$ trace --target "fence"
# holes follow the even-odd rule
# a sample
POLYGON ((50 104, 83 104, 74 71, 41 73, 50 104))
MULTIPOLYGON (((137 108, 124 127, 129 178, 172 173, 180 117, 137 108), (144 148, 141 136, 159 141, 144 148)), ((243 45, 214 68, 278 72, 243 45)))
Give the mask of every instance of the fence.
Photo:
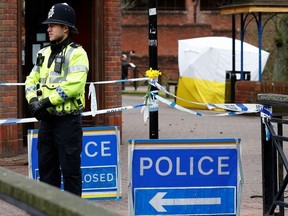
POLYGON ((258 94, 258 99, 260 103, 272 107, 273 113, 271 117, 266 117, 262 118, 261 127, 262 153, 262 175, 263 207, 263 215, 272 215, 285 216, 285 208, 288 208, 288 203, 285 199, 284 193, 288 182, 288 163, 287 158, 284 151, 285 145, 288 141, 288 137, 283 135, 283 126, 288 125, 288 120, 282 118, 287 115, 288 99, 288 95, 270 94, 258 94), (285 169, 285 172, 282 171, 285 169))

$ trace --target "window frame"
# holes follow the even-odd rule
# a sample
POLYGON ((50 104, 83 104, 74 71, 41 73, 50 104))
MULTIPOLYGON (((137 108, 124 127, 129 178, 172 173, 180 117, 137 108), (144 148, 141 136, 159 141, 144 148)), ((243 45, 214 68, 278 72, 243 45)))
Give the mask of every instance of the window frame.
MULTIPOLYGON (((157 10, 159 10, 164 11, 162 10, 169 11, 182 11, 186 10, 186 5, 185 0, 160 0, 158 1, 157 2, 157 10)), ((134 0, 134 6, 128 9, 131 11, 136 11, 147 10, 148 6, 148 1, 150 0, 134 0)))

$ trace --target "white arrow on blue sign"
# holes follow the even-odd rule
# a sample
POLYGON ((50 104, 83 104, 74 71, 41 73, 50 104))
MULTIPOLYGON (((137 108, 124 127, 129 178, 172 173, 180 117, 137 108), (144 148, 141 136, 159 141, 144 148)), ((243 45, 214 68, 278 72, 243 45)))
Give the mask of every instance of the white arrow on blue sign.
POLYGON ((164 196, 168 193, 166 192, 158 192, 149 202, 154 208, 157 212, 167 212, 167 210, 163 207, 166 206, 174 206, 195 205, 220 205, 221 203, 221 197, 201 198, 164 198, 164 196))
POLYGON ((149 188, 137 189, 135 191, 135 215, 169 215, 173 214, 190 215, 208 214, 227 215, 235 215, 236 211, 235 201, 236 197, 236 187, 216 187, 210 188, 204 187, 206 188, 169 188, 153 189, 149 188))

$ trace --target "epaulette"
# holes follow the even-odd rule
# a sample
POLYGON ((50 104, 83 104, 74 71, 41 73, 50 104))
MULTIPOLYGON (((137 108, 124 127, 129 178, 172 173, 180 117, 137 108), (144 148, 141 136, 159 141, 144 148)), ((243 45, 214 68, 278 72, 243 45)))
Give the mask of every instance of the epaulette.
POLYGON ((76 48, 80 47, 81 45, 73 42, 73 43, 70 44, 71 47, 76 48))

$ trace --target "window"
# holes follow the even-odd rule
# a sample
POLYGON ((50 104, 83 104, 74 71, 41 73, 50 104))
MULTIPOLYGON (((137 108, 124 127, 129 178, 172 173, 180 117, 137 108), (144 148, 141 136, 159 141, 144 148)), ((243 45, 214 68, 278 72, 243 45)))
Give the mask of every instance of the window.
MULTIPOLYGON (((158 0, 157 3, 157 9, 160 10, 185 10, 185 0, 158 0)), ((134 3, 134 7, 131 8, 131 10, 146 10, 148 7, 149 0, 135 0, 134 3)))
POLYGON ((201 0, 200 3, 200 10, 205 11, 209 10, 210 11, 215 10, 219 10, 219 6, 220 8, 221 6, 229 4, 232 1, 230 0, 201 0))

